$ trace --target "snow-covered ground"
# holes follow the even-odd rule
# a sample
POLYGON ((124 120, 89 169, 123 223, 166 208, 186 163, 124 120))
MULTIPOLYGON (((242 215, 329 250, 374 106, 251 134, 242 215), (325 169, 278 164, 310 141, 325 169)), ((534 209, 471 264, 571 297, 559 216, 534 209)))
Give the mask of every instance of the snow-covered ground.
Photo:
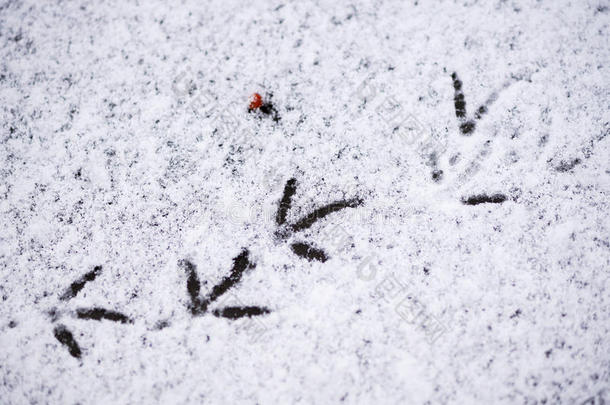
POLYGON ((267 404, 431 404, 454 403, 601 404, 610 400, 610 289, 609 3, 602 1, 411 1, 259 1, 0 1, 0 221, 0 404, 206 403, 267 404), (260 93, 265 107, 247 111, 252 93, 260 93))

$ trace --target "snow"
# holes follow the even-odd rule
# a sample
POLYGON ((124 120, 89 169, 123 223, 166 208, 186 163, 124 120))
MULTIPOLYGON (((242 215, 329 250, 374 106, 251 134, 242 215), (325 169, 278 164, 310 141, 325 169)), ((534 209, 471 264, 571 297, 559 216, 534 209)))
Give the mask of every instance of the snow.
POLYGON ((610 231, 609 87, 608 6, 596 1, 356 1, 348 5, 324 0, 316 2, 157 1, 43 2, 24 0, 0 4, 0 170, 0 403, 446 403, 603 403, 610 399, 610 231), (230 273, 234 260, 246 248, 255 267, 244 272, 241 280, 201 315, 192 315, 183 259, 195 264, 203 298, 230 273), (288 179, 298 184, 286 220, 289 225, 331 202, 360 198, 361 206, 341 209, 286 237, 279 237, 276 213, 288 179), (237 320, 213 316, 212 310, 229 306, 265 306, 271 313, 237 320), (127 315, 130 324, 77 318, 76 309, 97 307, 127 315), (327 262, 305 259, 290 250, 294 242, 310 244, 329 255, 327 262), (280 118, 246 110, 255 91, 272 103, 280 118), (103 270, 71 299, 59 299, 68 288, 97 265, 103 270), (53 332, 63 324, 83 351, 75 359, 53 332), (467 101, 464 122, 456 116, 453 72, 467 101), (467 205, 469 197, 503 195, 506 201, 467 205), (477 127, 464 135, 459 125, 472 118, 477 127), (481 105, 488 111, 475 119, 481 105))

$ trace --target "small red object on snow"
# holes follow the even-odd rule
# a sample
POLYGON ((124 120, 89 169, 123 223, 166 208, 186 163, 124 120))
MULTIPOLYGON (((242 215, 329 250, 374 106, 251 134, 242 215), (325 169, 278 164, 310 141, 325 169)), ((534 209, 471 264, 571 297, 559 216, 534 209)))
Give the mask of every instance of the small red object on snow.
POLYGON ((260 108, 263 104, 261 95, 258 93, 254 93, 250 98, 249 110, 251 111, 260 108))

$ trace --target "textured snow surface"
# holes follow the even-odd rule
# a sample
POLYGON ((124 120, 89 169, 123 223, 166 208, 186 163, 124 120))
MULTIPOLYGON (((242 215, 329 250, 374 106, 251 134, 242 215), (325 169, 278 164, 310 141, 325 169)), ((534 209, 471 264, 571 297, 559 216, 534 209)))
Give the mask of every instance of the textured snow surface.
POLYGON ((610 399, 610 139, 609 4, 604 1, 377 1, 257 1, 1 1, 0 9, 0 404, 103 404, 107 403, 370 404, 608 403, 610 399), (334 202, 346 205, 303 226, 295 226, 309 214, 334 202), (287 182, 294 190, 284 225, 276 217, 287 182), (270 106, 249 113, 249 97, 257 91, 270 106), (231 320, 228 309, 244 307, 260 313, 231 320))

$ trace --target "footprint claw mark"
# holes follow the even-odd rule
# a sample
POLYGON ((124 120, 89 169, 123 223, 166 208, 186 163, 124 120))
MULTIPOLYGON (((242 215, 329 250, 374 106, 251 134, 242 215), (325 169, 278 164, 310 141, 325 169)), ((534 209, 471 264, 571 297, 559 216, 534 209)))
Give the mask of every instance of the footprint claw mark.
POLYGON ((99 321, 103 319, 115 322, 119 322, 124 324, 129 323, 134 323, 131 319, 125 315, 119 312, 97 307, 92 308, 80 308, 76 310, 77 317, 80 319, 93 320, 99 321))
POLYGON ((191 301, 189 306, 193 315, 202 315, 206 313, 210 304, 211 304, 240 282, 245 272, 256 267, 256 263, 249 261, 249 249, 243 249, 240 254, 233 259, 233 266, 229 275, 221 280, 221 282, 213 287, 210 293, 203 299, 199 297, 200 289, 200 283, 196 271, 196 266, 191 262, 187 260, 181 260, 179 264, 184 267, 187 273, 187 289, 191 301))
POLYGON ((71 356, 80 359, 82 354, 80 347, 74 338, 73 334, 63 325, 57 325, 54 329, 54 335, 57 340, 63 345, 67 347, 69 352, 71 356))
MULTIPOLYGON (((455 71, 451 75, 453 83, 454 91, 454 101, 455 113, 460 123, 459 127, 462 134, 465 135, 470 135, 476 128, 476 121, 480 120, 488 111, 489 107, 498 99, 498 92, 493 92, 483 105, 478 108, 474 114, 474 119, 467 119, 467 111, 465 97, 462 88, 463 84, 455 71)), ((507 87, 510 83, 506 82, 503 87, 507 87)))
POLYGON ((480 119, 488 110, 486 106, 480 106, 476 113, 475 114, 475 119, 480 119))
POLYGON ((94 281, 101 273, 103 267, 99 265, 94 267, 92 271, 86 273, 81 277, 77 280, 73 282, 67 290, 60 296, 60 300, 65 301, 74 298, 84 287, 86 283, 94 281))
POLYGON ((471 196, 466 199, 462 198, 462 203, 466 205, 470 205, 472 206, 487 203, 502 203, 507 200, 506 196, 502 194, 494 194, 490 196, 483 194, 471 196))
POLYGON ((202 302, 199 297, 201 286, 196 270, 196 266, 188 260, 184 259, 179 262, 179 266, 184 268, 187 274, 187 290, 191 301, 189 306, 191 311, 193 315, 197 315, 201 312, 202 302))
POLYGON ((476 129, 476 125, 475 121, 471 120, 466 121, 460 124, 460 130, 462 134, 467 135, 471 133, 476 129))
MULTIPOLYGON (((123 323, 134 323, 131 319, 122 313, 115 311, 97 307, 91 308, 80 308, 76 310, 76 315, 78 319, 93 320, 101 320, 103 319, 123 323)), ((62 301, 67 301, 75 297, 84 288, 86 284, 95 280, 101 273, 102 269, 102 265, 96 265, 93 270, 86 273, 72 283, 64 293, 58 298, 62 301)), ((76 358, 80 358, 82 354, 80 347, 74 338, 73 334, 63 325, 59 323, 53 330, 55 338, 63 345, 67 347, 71 355, 76 358)), ((47 313, 51 319, 52 324, 58 321, 63 312, 55 308, 51 308, 47 313)))
POLYGON ((276 216, 276 222, 279 227, 285 223, 288 210, 291 208, 292 200, 293 195, 296 193, 296 178, 291 178, 286 184, 284 189, 283 196, 280 202, 276 216))
POLYGON ((459 119, 465 119, 466 115, 466 104, 464 95, 462 89, 462 81, 458 77, 456 72, 453 72, 451 75, 453 81, 454 93, 454 104, 456 116, 459 119))
POLYGON ((442 180, 444 172, 440 169, 434 169, 432 172, 432 177, 433 181, 438 182, 439 182, 442 180))
POLYGON ((257 265, 249 260, 249 250, 244 248, 239 255, 233 259, 233 266, 230 275, 224 278, 218 285, 214 286, 211 292, 206 299, 204 299, 202 307, 207 310, 207 306, 216 300, 230 289, 239 283, 243 275, 246 270, 255 268, 257 265))
POLYGON ((212 312, 214 316, 232 319, 239 319, 245 317, 249 317, 263 315, 268 314, 272 311, 265 307, 249 306, 233 306, 231 307, 226 307, 221 309, 217 309, 212 312))
POLYGON ((289 226, 290 230, 295 233, 309 228, 317 221, 333 213, 346 208, 354 208, 362 204, 363 200, 356 198, 353 199, 338 201, 326 205, 315 210, 295 223, 289 226))
POLYGON ((555 168, 556 171, 562 173, 568 172, 578 165, 582 163, 581 159, 580 158, 576 158, 570 161, 561 161, 555 168))
POLYGON ((432 180, 437 183, 440 182, 443 178, 444 171, 438 167, 438 156, 436 150, 428 155, 428 160, 427 165, 431 167, 432 169, 432 180))
POLYGON ((296 242, 291 245, 291 249, 296 255, 306 259, 310 261, 314 260, 322 262, 327 262, 328 258, 327 254, 323 250, 315 248, 307 243, 300 242, 296 242))
MULTIPOLYGON (((276 237, 284 240, 289 238, 293 234, 308 229, 319 220, 335 212, 348 208, 355 208, 359 206, 363 203, 362 199, 358 198, 336 201, 316 209, 290 225, 286 223, 287 212, 292 207, 292 198, 296 192, 297 186, 296 178, 292 178, 287 181, 284 191, 282 199, 280 200, 276 220, 279 228, 275 232, 276 237)), ((327 261, 329 257, 323 250, 315 248, 307 243, 301 242, 291 243, 292 252, 301 257, 311 260, 315 260, 323 262, 327 261)))

